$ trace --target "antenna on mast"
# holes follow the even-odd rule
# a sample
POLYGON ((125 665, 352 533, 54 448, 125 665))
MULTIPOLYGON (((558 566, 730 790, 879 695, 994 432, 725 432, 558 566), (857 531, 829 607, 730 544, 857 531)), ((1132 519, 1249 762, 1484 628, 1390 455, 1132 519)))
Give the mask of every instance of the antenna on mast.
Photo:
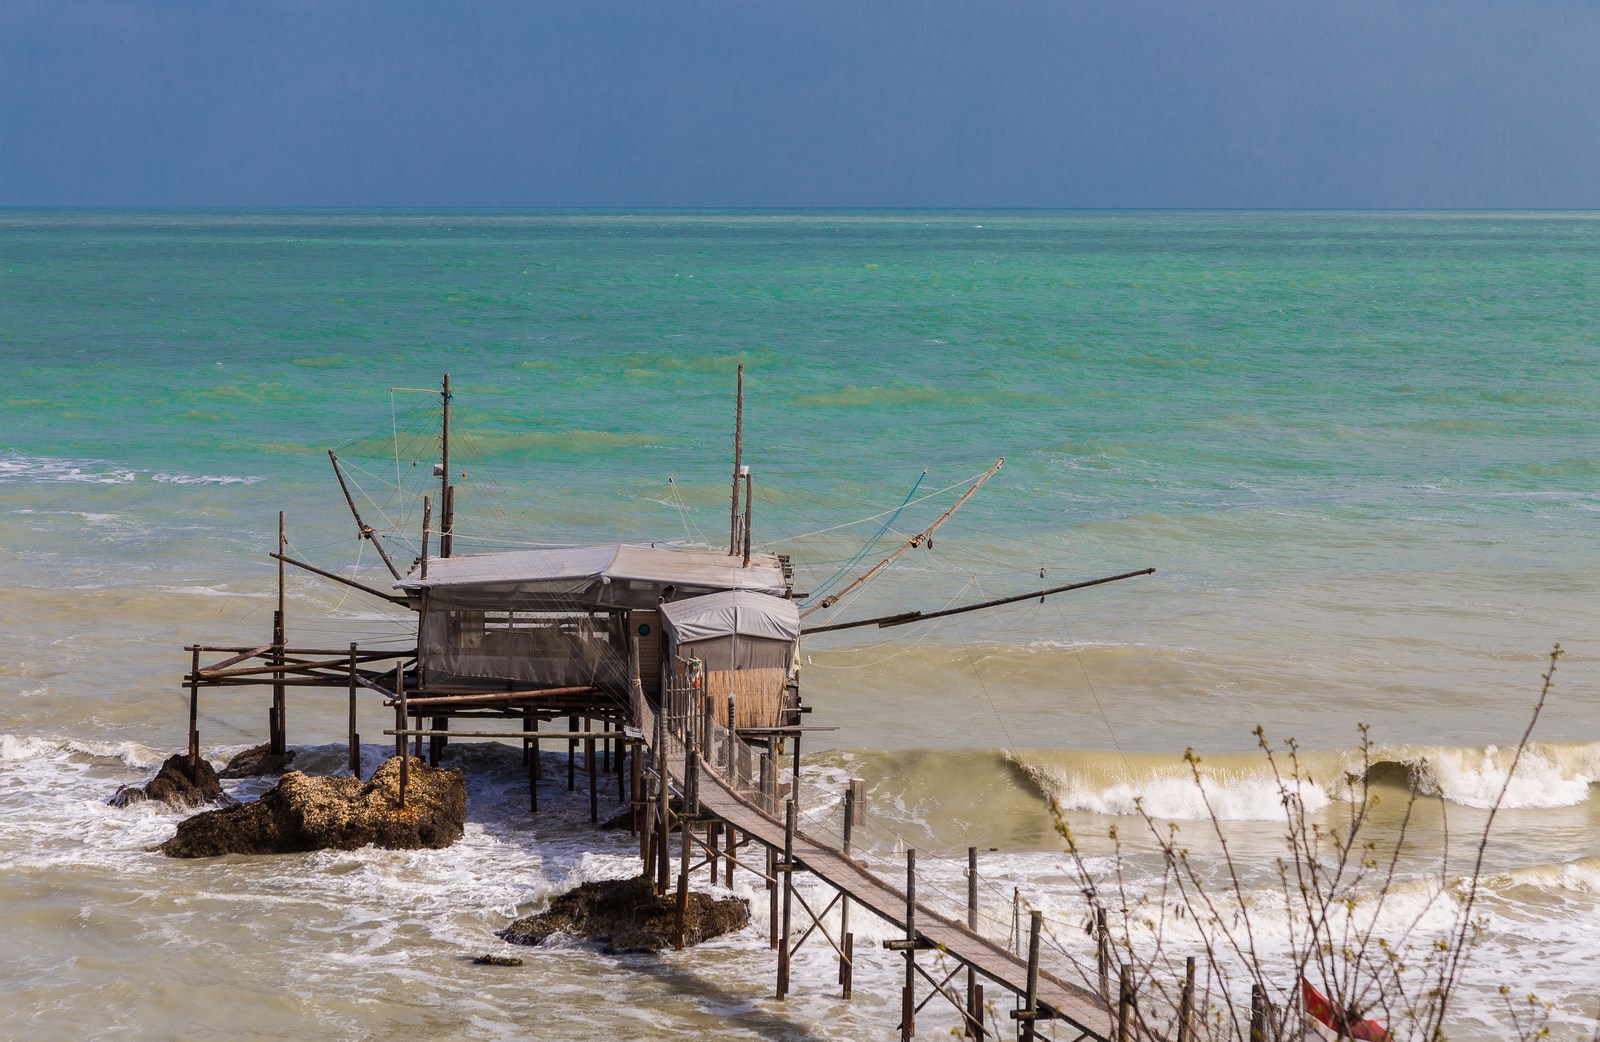
POLYGON ((732 474, 729 555, 734 556, 738 554, 740 549, 740 487, 742 456, 742 407, 743 397, 742 382, 743 364, 737 367, 736 414, 735 423, 734 456, 732 474))

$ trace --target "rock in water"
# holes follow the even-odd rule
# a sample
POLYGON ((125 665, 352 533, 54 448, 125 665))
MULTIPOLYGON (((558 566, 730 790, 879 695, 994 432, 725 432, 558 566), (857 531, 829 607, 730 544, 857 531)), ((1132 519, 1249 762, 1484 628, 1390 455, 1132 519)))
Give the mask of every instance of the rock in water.
POLYGON ((274 754, 270 752, 270 745, 265 743, 243 751, 233 756, 219 773, 218 778, 231 779, 283 774, 296 755, 294 750, 290 750, 283 754, 274 754))
POLYGON ((230 853, 282 853, 329 849, 354 849, 369 845, 397 849, 446 848, 462 835, 466 808, 465 778, 460 770, 434 768, 417 759, 410 760, 405 809, 398 807, 399 759, 391 758, 364 784, 354 777, 311 777, 293 770, 257 801, 195 815, 179 824, 176 836, 158 848, 170 857, 207 857, 230 853))
MULTIPOLYGON (((676 896, 657 896, 652 881, 642 876, 630 879, 588 882, 554 899, 546 912, 516 920, 497 935, 513 944, 536 945, 558 933, 602 942, 606 953, 656 952, 673 945, 676 896)), ((685 943, 690 946, 742 928, 750 922, 748 904, 740 898, 715 899, 701 892, 689 892, 685 917, 685 943)))
POLYGON ((199 759, 196 776, 191 780, 188 755, 174 754, 165 761, 154 778, 144 786, 122 786, 107 802, 114 806, 123 807, 148 800, 159 801, 175 807, 194 807, 213 802, 229 802, 229 797, 223 792, 215 769, 203 757, 199 759))

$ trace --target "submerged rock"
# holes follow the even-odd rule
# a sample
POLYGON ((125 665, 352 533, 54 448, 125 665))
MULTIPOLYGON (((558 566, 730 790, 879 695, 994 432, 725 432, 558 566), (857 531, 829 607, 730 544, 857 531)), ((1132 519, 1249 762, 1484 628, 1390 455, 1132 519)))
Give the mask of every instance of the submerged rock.
POLYGON ((232 757, 218 774, 221 779, 232 779, 283 774, 295 757, 295 750, 290 750, 283 754, 272 754, 268 743, 263 744, 244 750, 232 757))
POLYGON ((188 754, 174 754, 165 761, 154 778, 144 786, 122 786, 107 802, 113 806, 124 807, 148 800, 162 802, 174 807, 187 808, 215 802, 231 802, 221 787, 217 773, 208 761, 200 757, 195 777, 191 780, 188 754))
MULTIPOLYGON (((588 882, 554 899, 546 912, 517 920, 496 934, 508 942, 535 946, 557 933, 601 942, 606 953, 656 952, 673 945, 675 917, 675 895, 657 896, 652 881, 642 876, 629 879, 588 882)), ((741 898, 716 899, 699 892, 689 892, 685 917, 685 943, 690 946, 747 926, 750 916, 747 903, 741 898)))
POLYGON ((398 807, 399 759, 392 758, 379 767, 368 783, 352 777, 312 777, 293 770, 257 801, 201 813, 180 822, 176 836, 157 848, 169 857, 208 857, 231 853, 283 853, 330 849, 354 849, 369 845, 398 849, 443 848, 462 836, 466 807, 465 778, 460 770, 434 768, 417 759, 410 760, 405 809, 398 807))
POLYGON ((472 959, 475 964, 508 967, 523 966, 524 960, 519 957, 490 954, 483 954, 472 959))

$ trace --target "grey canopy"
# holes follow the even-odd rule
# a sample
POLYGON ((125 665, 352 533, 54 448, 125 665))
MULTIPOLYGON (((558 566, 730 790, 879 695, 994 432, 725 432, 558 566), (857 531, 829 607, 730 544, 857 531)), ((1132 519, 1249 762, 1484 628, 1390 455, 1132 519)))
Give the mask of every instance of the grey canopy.
POLYGON ((675 643, 680 645, 724 637, 735 636, 794 643, 800 635, 799 611, 793 601, 761 593, 739 590, 712 594, 664 604, 660 608, 663 625, 675 643))
POLYGON ((655 607, 662 598, 676 599, 723 591, 750 591, 774 600, 787 596, 788 586, 777 554, 754 554, 746 567, 742 558, 718 551, 619 544, 562 549, 534 550, 430 559, 426 579, 417 567, 394 585, 412 597, 427 593, 430 603, 441 606, 536 610, 619 610, 655 607))

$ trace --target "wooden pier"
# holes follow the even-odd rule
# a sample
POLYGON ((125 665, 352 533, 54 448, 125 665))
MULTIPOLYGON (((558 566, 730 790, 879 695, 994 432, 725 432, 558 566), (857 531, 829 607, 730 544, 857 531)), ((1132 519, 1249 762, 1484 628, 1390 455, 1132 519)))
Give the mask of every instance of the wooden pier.
MULTIPOLYGON (((362 774, 357 705, 362 692, 379 695, 394 724, 382 733, 400 761, 399 801, 404 807, 409 760, 424 755, 435 765, 451 738, 495 739, 522 744, 531 812, 537 812, 543 742, 566 743, 568 792, 577 789, 580 747, 592 821, 599 822, 599 771, 615 771, 617 798, 630 808, 644 873, 663 895, 673 888, 673 831, 677 831, 677 940, 681 947, 690 875, 701 867, 731 886, 736 868, 757 874, 769 891, 770 946, 777 951, 776 998, 788 996, 792 955, 814 937, 836 951, 843 998, 853 994, 856 960, 850 912, 859 906, 893 925, 901 936, 883 943, 904 958, 899 1037, 912 1039, 918 1013, 936 999, 952 1004, 968 1037, 982 1040, 1001 1031, 986 988, 1015 996, 1007 1019, 1027 1042, 1054 1026, 1062 1039, 1164 1040, 1156 1019, 1142 1015, 1131 975, 1124 968, 1112 995, 1112 953, 1103 915, 1096 918, 1098 990, 1072 983, 1042 969, 1043 918, 1032 910, 1025 932, 1013 901, 1011 936, 1005 944, 979 930, 977 851, 968 850, 965 923, 918 898, 917 851, 906 849, 903 884, 871 870, 854 846, 865 787, 853 779, 844 793, 838 843, 815 815, 803 815, 800 746, 806 727, 797 667, 801 635, 871 625, 885 628, 1070 592, 1151 573, 1150 568, 967 605, 802 628, 801 617, 832 605, 920 545, 997 471, 1003 459, 983 474, 940 518, 840 592, 800 611, 787 556, 752 552, 750 470, 743 464, 736 422, 729 550, 621 544, 457 556, 453 553, 456 496, 449 465, 449 376, 442 385, 439 556, 431 557, 432 503, 422 497, 421 556, 403 573, 363 519, 335 453, 328 454, 361 538, 373 542, 394 581, 394 594, 288 556, 283 514, 278 516, 278 587, 271 639, 257 647, 188 647, 189 758, 192 772, 200 763, 199 705, 202 688, 268 687, 267 751, 287 754, 291 699, 321 688, 348 699, 349 770, 362 774), (286 637, 284 567, 288 564, 417 613, 416 640, 402 648, 294 648, 286 637), (827 906, 814 910, 793 881, 796 872, 808 872, 834 894, 827 906), (809 922, 797 930, 796 906, 809 922), (204 653, 226 656, 202 666, 204 653)), ((1177 1042, 1187 1042, 1193 987, 1193 963, 1172 1021, 1177 1042)))

